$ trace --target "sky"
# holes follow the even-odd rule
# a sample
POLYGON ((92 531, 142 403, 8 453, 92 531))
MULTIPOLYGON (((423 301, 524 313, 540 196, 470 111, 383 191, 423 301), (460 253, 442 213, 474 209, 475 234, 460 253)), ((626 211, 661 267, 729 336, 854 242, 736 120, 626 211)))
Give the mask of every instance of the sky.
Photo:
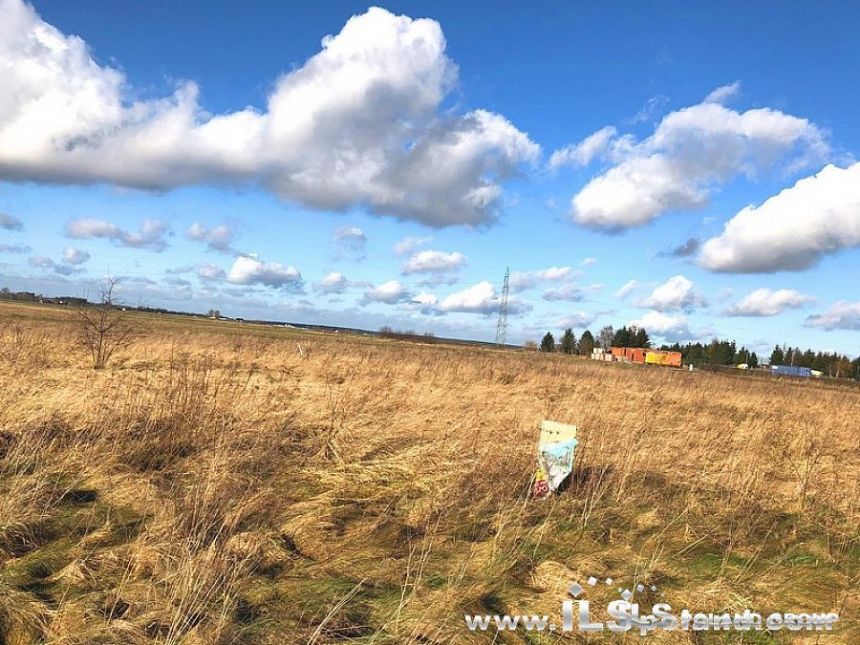
POLYGON ((357 3, 44 1, 0 0, 0 286, 52 295, 94 295, 107 275, 119 280, 119 296, 130 304, 245 317, 377 329, 383 325, 462 338, 494 340, 504 271, 511 270, 507 341, 539 340, 544 332, 639 324, 659 343, 729 338, 766 354, 775 342, 858 355, 860 349, 860 127, 860 44, 855 36, 860 10, 856 3, 531 3, 502 8, 495 2, 392 2, 377 7, 357 3))

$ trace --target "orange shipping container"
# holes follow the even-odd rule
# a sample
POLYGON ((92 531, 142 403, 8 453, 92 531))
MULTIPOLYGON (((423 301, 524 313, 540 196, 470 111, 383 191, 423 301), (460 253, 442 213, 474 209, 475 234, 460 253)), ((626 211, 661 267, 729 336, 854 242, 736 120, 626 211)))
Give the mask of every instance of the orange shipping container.
POLYGON ((628 348, 628 355, 631 362, 640 363, 644 364, 645 360, 646 350, 642 348, 628 348))

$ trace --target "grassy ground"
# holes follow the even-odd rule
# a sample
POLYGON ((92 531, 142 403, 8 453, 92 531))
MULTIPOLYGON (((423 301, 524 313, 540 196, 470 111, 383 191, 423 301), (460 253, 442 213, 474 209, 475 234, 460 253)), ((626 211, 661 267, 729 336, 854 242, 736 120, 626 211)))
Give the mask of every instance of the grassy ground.
MULTIPOLYGON (((463 613, 557 613, 568 584, 593 576, 616 581, 586 591, 596 605, 618 598, 616 586, 656 585, 663 597, 646 590, 644 606, 657 599, 703 611, 836 611, 842 616, 833 635, 655 633, 649 642, 860 642, 860 391, 805 382, 766 381, 458 346, 413 344, 372 338, 135 313, 136 340, 101 371, 91 370, 62 309, 0 303, 0 634, 4 643, 83 643, 490 642, 494 635, 467 632, 463 613), (547 502, 528 500, 539 421, 545 417, 581 426, 575 476, 569 490, 547 502)), ((610 635, 519 633, 495 637, 495 642, 602 642, 610 635)))

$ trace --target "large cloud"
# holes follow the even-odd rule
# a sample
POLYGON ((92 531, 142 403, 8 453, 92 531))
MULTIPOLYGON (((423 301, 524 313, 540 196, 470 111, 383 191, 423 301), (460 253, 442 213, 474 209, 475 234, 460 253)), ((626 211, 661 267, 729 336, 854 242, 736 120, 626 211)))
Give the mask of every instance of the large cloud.
POLYGON ((376 7, 350 19, 338 35, 323 38, 321 51, 276 81, 264 111, 250 107, 230 113, 211 116, 198 104, 198 87, 192 82, 182 82, 171 96, 154 100, 136 100, 122 72, 96 63, 82 39, 60 33, 19 0, 0 0, 0 179, 77 183, 107 183, 151 189, 166 189, 197 183, 260 183, 283 198, 315 208, 342 210, 358 205, 376 213, 417 220, 433 226, 490 222, 499 209, 502 182, 516 172, 519 164, 536 160, 540 148, 502 116, 481 109, 458 115, 439 108, 456 83, 457 67, 445 54, 446 43, 439 24, 429 19, 414 20, 376 7))
POLYGON ((846 248, 860 245, 860 161, 846 168, 828 165, 815 175, 800 180, 793 186, 768 199, 758 207, 748 205, 727 222, 721 235, 706 241, 702 248, 699 263, 706 268, 716 271, 731 272, 771 272, 781 270, 801 270, 811 267, 824 255, 846 248))
MULTIPOLYGON (((581 225, 614 232, 642 225, 667 212, 701 207, 707 204, 711 190, 739 175, 752 177, 785 161, 785 171, 792 172, 826 157, 829 151, 823 132, 808 120, 766 108, 738 112, 715 102, 713 94, 706 101, 671 113, 664 117, 650 137, 638 142, 629 134, 610 141, 607 137, 611 130, 600 130, 598 151, 602 151, 615 165, 591 180, 572 200, 572 217, 581 225)), ((581 161, 591 160, 594 154, 582 154, 581 161)), ((715 98, 724 98, 731 93, 723 92, 715 98)), ((556 154, 568 158, 564 149, 556 154)))
POLYGON ((814 301, 814 297, 789 289, 772 290, 767 288, 761 288, 753 291, 729 308, 726 313, 731 316, 740 316, 761 317, 777 315, 789 309, 800 308, 814 301))

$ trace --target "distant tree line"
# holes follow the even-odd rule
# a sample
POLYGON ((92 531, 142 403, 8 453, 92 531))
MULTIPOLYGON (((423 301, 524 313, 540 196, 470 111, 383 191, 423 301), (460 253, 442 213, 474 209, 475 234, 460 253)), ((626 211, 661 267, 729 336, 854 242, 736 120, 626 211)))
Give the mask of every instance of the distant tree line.
POLYGON ((661 349, 681 352, 684 364, 701 365, 714 365, 733 366, 745 364, 752 368, 759 367, 759 359, 755 351, 750 351, 744 347, 738 349, 734 341, 715 339, 708 344, 696 343, 662 345, 661 349))
POLYGON ((822 352, 816 352, 810 348, 804 351, 799 348, 792 348, 788 346, 776 346, 772 352, 770 359, 771 364, 780 364, 807 367, 833 377, 860 377, 860 356, 852 361, 848 356, 836 353, 822 352))
MULTIPOLYGON (((844 377, 857 377, 860 370, 860 356, 852 361, 848 356, 837 353, 819 352, 809 349, 803 351, 799 348, 776 345, 770 355, 768 362, 772 365, 790 365, 806 367, 819 371, 826 375, 837 378, 844 377)), ((663 345, 662 349, 681 351, 685 363, 696 365, 732 365, 747 364, 751 369, 760 366, 759 358, 755 352, 742 347, 738 349, 734 341, 716 339, 707 344, 697 343, 663 345)))
POLYGON ((542 339, 539 347, 541 352, 557 352, 567 354, 575 354, 589 357, 596 346, 607 350, 613 346, 638 347, 646 348, 651 347, 651 342, 646 330, 637 326, 623 327, 616 330, 611 326, 606 326, 600 330, 597 340, 590 330, 585 330, 579 339, 571 328, 565 329, 558 344, 552 332, 547 332, 542 339))
POLYGON ((382 337, 413 342, 432 343, 436 341, 435 335, 431 332, 426 332, 422 335, 412 330, 399 330, 386 325, 379 329, 378 335, 382 337))
MULTIPOLYGON (((590 330, 585 330, 579 339, 570 327, 564 331, 558 342, 550 331, 544 335, 538 347, 540 351, 589 356, 595 347, 601 347, 607 350, 613 346, 651 348, 652 344, 646 329, 635 326, 625 326, 616 330, 610 325, 600 330, 596 339, 590 330)), ((766 361, 761 361, 757 353, 742 346, 738 348, 735 341, 715 339, 709 343, 663 344, 659 349, 680 352, 684 363, 696 366, 706 365, 735 366, 744 364, 753 369, 761 366, 766 361)), ((860 378, 860 357, 851 360, 848 356, 834 352, 816 352, 811 349, 803 350, 785 345, 776 345, 767 362, 772 365, 791 365, 807 367, 835 378, 860 378)))

